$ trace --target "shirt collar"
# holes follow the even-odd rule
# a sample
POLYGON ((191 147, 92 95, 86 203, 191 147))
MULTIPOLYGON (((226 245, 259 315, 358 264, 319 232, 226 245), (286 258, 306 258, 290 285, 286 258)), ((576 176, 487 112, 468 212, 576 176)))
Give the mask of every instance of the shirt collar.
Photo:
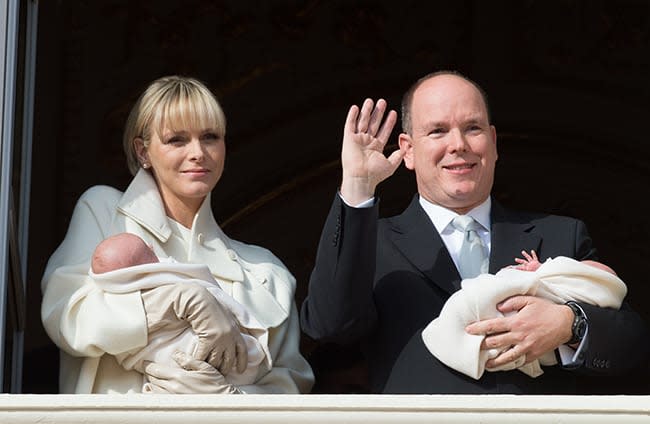
MULTIPOLYGON (((458 214, 451 210, 436 204, 432 203, 420 195, 419 198, 419 202, 422 207, 431 220, 438 232, 441 234, 445 231, 452 221, 458 214)), ((486 200, 466 214, 470 216, 483 226, 486 231, 489 232, 491 228, 490 218, 491 202, 491 198, 489 195, 486 200)))

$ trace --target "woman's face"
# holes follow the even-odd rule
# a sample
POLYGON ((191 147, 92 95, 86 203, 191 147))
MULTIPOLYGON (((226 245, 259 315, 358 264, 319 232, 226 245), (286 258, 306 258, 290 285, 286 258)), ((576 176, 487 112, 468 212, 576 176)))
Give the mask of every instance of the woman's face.
POLYGON ((222 175, 225 157, 225 140, 216 129, 211 128, 198 130, 174 130, 164 127, 159 134, 154 132, 148 146, 144 147, 141 140, 136 139, 136 149, 141 159, 151 166, 152 173, 166 207, 171 210, 177 207, 189 208, 196 212, 204 199, 213 189, 222 175))

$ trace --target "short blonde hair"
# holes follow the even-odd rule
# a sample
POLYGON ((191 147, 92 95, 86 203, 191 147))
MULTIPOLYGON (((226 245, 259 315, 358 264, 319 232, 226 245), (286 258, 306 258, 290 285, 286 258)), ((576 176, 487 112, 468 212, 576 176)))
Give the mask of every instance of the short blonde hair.
POLYGON ((123 139, 123 146, 127 159, 127 163, 132 176, 138 172, 140 165, 134 145, 135 138, 141 138, 145 147, 149 145, 153 134, 160 135, 165 126, 173 131, 178 131, 184 129, 215 129, 221 137, 225 137, 226 125, 225 115, 215 96, 203 83, 196 79, 182 76, 166 76, 153 81, 142 94, 132 108, 126 123, 123 139))

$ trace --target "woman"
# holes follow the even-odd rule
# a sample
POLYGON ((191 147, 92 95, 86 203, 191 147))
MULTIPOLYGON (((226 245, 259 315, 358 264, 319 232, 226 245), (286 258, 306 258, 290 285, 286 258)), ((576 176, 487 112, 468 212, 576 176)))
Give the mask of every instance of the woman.
POLYGON ((229 239, 218 226, 210 208, 210 193, 221 177, 225 156, 225 116, 215 97, 201 82, 190 78, 171 76, 159 79, 150 84, 132 109, 126 125, 123 142, 129 168, 134 178, 124 193, 106 186, 95 186, 85 192, 76 205, 65 239, 49 260, 42 282, 43 297, 42 318, 47 333, 61 350, 60 392, 65 393, 120 393, 141 391, 144 373, 157 392, 188 393, 296 393, 309 391, 313 382, 313 373, 298 349, 299 335, 298 318, 294 302, 295 280, 282 263, 267 250, 229 239), (247 360, 244 345, 232 314, 203 288, 190 285, 169 285, 141 292, 116 294, 102 292, 88 275, 92 252, 102 239, 120 232, 129 232, 140 236, 151 246, 158 257, 173 257, 176 261, 206 264, 221 287, 268 328, 272 368, 259 371, 255 384, 236 387, 228 384, 222 376, 233 368, 240 370, 247 360), (199 338, 199 346, 192 356, 180 353, 174 356, 176 367, 151 363, 142 370, 125 370, 118 365, 114 356, 146 345, 166 324, 179 318, 187 320, 199 338))

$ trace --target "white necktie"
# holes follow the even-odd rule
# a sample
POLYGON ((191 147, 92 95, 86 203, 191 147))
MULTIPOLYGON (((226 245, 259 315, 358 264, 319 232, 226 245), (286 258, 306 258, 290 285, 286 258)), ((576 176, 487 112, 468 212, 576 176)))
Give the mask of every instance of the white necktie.
POLYGON ((486 250, 480 237, 476 231, 481 227, 472 217, 465 215, 459 215, 452 220, 452 224, 455 229, 463 233, 463 242, 459 252, 458 261, 459 272, 462 278, 473 278, 480 274, 488 272, 488 259, 486 250))

